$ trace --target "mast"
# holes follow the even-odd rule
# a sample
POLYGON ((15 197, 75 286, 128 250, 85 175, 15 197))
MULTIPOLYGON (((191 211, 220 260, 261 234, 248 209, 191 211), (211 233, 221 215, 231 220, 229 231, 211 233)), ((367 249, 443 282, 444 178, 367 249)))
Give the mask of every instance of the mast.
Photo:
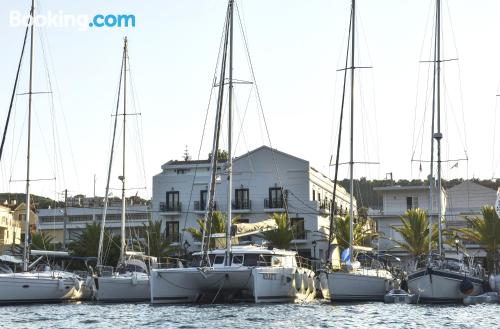
POLYGON ((349 213, 350 218, 349 237, 349 258, 352 263, 353 259, 353 249, 352 251, 353 243, 353 195, 354 191, 353 182, 353 170, 354 164, 353 155, 354 133, 353 135, 354 125, 354 77, 355 61, 354 63, 355 55, 355 0, 352 0, 351 25, 352 23, 351 44, 351 84, 350 125, 350 159, 349 163, 350 173, 350 190, 349 213))
POLYGON ((441 130, 440 95, 440 69, 441 55, 440 51, 441 33, 441 0, 436 0, 436 56, 437 56, 435 64, 436 70, 436 99, 437 121, 437 132, 433 135, 437 142, 437 188, 438 198, 437 202, 438 220, 438 250, 440 257, 442 253, 442 209, 441 186, 441 140, 443 136, 441 130))
POLYGON ((227 174, 227 212, 226 235, 226 266, 230 266, 231 242, 232 196, 232 107, 233 85, 233 10, 234 0, 229 0, 229 31, 230 35, 229 44, 229 79, 228 102, 228 145, 227 174))
POLYGON ((122 183, 122 193, 121 226, 121 240, 120 257, 120 261, 124 261, 125 259, 126 242, 125 229, 125 212, 126 208, 125 189, 125 178, 126 148, 126 101, 127 65, 127 37, 125 37, 124 42, 124 50, 123 59, 124 63, 123 68, 124 81, 123 88, 123 134, 122 167, 122 175, 118 177, 122 183))
POLYGON ((31 209, 30 204, 30 171, 31 139, 31 127, 32 105, 32 93, 33 59, 34 37, 34 0, 32 0, 31 9, 31 15, 30 22, 32 23, 30 29, 30 59, 29 76, 28 119, 27 151, 27 161, 26 196, 26 214, 24 230, 25 234, 24 239, 23 264, 23 271, 26 272, 28 271, 29 256, 28 247, 29 249, 29 244, 30 228, 29 230, 30 212, 31 209))
POLYGON ((331 257, 330 253, 332 244, 334 231, 333 230, 334 222, 334 218, 336 210, 336 193, 338 182, 338 173, 340 152, 342 133, 344 111, 345 99, 346 84, 347 80, 347 74, 349 62, 349 55, 351 36, 351 19, 349 23, 348 36, 347 50, 343 72, 344 70, 343 86, 342 93, 341 108, 339 121, 339 125, 336 158, 335 165, 334 184, 330 212, 330 216, 328 243, 328 247, 326 255, 328 263, 330 261, 331 257))
POLYGON ((207 200, 206 203, 206 210, 204 218, 204 225, 201 244, 202 259, 200 261, 200 267, 206 261, 208 264, 210 261, 206 253, 209 249, 209 245, 211 229, 211 222, 213 217, 215 188, 216 184, 216 177, 218 158, 222 110, 225 82, 224 84, 227 58, 227 50, 229 35, 229 24, 233 0, 230 0, 226 14, 226 18, 224 32, 223 52, 222 56, 218 95, 216 114, 212 148, 210 182, 207 200))
MULTIPOLYGON (((98 255, 97 264, 98 267, 102 266, 103 262, 103 247, 105 227, 106 218, 108 206, 109 190, 110 180, 113 160, 115 139, 116 137, 117 124, 118 120, 119 104, 121 93, 122 79, 124 71, 125 55, 125 50, 122 56, 122 60, 120 72, 119 85, 117 99, 113 132, 108 170, 105 192, 103 212, 101 223, 100 232, 98 251, 98 255)), ((95 177, 94 179, 94 185, 95 183, 95 177)))

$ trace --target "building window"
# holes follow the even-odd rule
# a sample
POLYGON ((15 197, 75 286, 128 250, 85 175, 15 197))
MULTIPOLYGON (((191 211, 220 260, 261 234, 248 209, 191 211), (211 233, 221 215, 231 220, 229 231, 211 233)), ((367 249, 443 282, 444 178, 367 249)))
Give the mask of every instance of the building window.
POLYGON ((275 188, 269 188, 269 199, 265 199, 265 208, 284 208, 283 196, 283 192, 282 188, 278 187, 273 187, 275 188))
POLYGON ((304 223, 304 218, 291 218, 290 221, 292 229, 294 239, 305 240, 306 238, 306 233, 304 223))
POLYGON ((180 191, 169 191, 171 192, 166 192, 166 211, 180 211, 179 192, 180 191))
POLYGON ((179 242, 180 238, 179 229, 179 222, 177 221, 173 221, 171 222, 166 222, 166 226, 165 233, 167 241, 171 243, 179 242))
POLYGON ((316 194, 315 190, 312 190, 312 200, 315 201, 315 198, 316 194))
POLYGON ((416 197, 408 197, 406 198, 407 204, 407 210, 414 209, 418 208, 418 198, 416 197))
POLYGON ((248 188, 242 188, 240 189, 236 189, 235 192, 235 202, 233 208, 236 209, 250 209, 249 190, 248 188))

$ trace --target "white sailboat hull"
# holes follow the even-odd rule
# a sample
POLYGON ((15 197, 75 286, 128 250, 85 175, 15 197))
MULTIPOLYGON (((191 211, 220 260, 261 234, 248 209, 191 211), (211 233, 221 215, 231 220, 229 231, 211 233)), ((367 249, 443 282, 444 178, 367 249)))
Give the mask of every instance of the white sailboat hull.
POLYGON ((144 273, 129 273, 125 274, 121 274, 107 277, 98 277, 94 279, 95 288, 94 292, 96 301, 107 302, 144 302, 150 300, 150 295, 149 276, 144 273))
MULTIPOLYGON (((389 275, 377 275, 377 271, 373 270, 374 273, 366 272, 366 274, 355 272, 324 272, 320 274, 320 279, 321 289, 324 298, 334 302, 372 301, 384 301, 385 294, 393 288, 392 279, 389 275)), ((383 271, 384 274, 387 272, 383 271)))
POLYGON ((0 303, 4 304, 19 303, 34 303, 59 302, 76 299, 81 288, 81 282, 74 276, 59 276, 57 272, 41 273, 33 273, 28 272, 24 273, 18 273, 0 274, 0 303))
POLYGON ((304 269, 277 267, 229 267, 215 268, 195 268, 153 269, 151 277, 151 303, 156 304, 209 302, 218 298, 226 301, 243 300, 258 303, 306 301, 314 298, 315 291, 314 280, 314 273, 310 270, 304 269))
POLYGON ((411 274, 408 278, 408 287, 410 292, 419 296, 418 301, 422 303, 462 303, 463 298, 467 296, 475 296, 483 293, 483 281, 476 278, 469 277, 462 273, 448 270, 423 269, 411 274), (469 294, 463 294, 460 290, 460 284, 466 278, 472 282, 473 288, 472 292, 469 294))

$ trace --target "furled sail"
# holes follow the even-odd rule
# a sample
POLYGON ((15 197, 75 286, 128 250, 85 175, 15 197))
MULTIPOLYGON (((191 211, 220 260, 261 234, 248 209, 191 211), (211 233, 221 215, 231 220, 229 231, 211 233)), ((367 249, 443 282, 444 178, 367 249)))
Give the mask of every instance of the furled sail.
POLYGON ((256 234, 263 232, 277 229, 278 227, 274 219, 269 219, 261 221, 254 223, 240 223, 232 225, 232 232, 234 237, 239 237, 251 235, 256 234))

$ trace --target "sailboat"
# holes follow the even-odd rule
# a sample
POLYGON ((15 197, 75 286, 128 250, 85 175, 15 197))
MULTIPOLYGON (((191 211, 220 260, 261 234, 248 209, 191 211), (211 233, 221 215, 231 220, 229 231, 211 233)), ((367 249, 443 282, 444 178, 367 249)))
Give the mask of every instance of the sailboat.
POLYGON ((441 47, 441 0, 436 0, 434 66, 433 93, 433 108, 436 112, 437 123, 431 122, 433 127, 432 136, 429 187, 430 189, 429 240, 432 248, 432 226, 433 190, 437 190, 438 249, 438 254, 434 255, 429 247, 429 257, 425 267, 417 269, 408 275, 408 287, 410 292, 419 296, 419 302, 427 303, 461 303, 464 297, 478 295, 483 292, 483 279, 480 275, 481 271, 461 261, 454 259, 445 259, 442 244, 442 218, 441 155, 441 140, 443 136, 440 125, 441 105, 441 47), (437 176, 435 182, 433 173, 434 142, 437 147, 437 176))
MULTIPOLYGON (((354 104, 354 92, 355 48, 355 0, 352 0, 351 6, 350 27, 349 31, 350 37, 348 50, 350 45, 350 52, 346 58, 346 66, 344 76, 344 92, 348 69, 351 73, 350 132, 350 192, 349 211, 350 227, 349 248, 343 252, 343 259, 346 261, 342 265, 339 271, 333 271, 333 267, 331 262, 326 262, 331 266, 320 272, 319 277, 322 294, 325 299, 335 302, 340 301, 383 301, 386 293, 393 288, 393 277, 388 271, 382 268, 370 269, 361 267, 359 262, 354 261, 353 252, 354 249, 367 249, 359 246, 354 246, 353 241, 354 210, 353 201, 354 188, 353 187, 353 169, 354 165, 353 156, 354 122, 353 124, 354 104), (350 67, 347 66, 350 58, 350 67)), ((337 148, 337 154, 332 203, 332 208, 330 220, 329 249, 327 253, 328 258, 331 254, 331 245, 333 240, 334 224, 333 218, 335 211, 335 200, 339 159, 340 141, 341 134, 339 130, 339 140, 337 148)), ((343 107, 344 99, 341 103, 343 107)))
MULTIPOLYGON (((14 98, 21 64, 27 39, 28 31, 30 32, 30 56, 28 104, 27 163, 26 190, 26 212, 24 224, 24 247, 22 263, 22 272, 18 273, 0 273, 0 304, 25 303, 58 302, 78 298, 82 282, 75 274, 63 271, 52 270, 50 266, 39 263, 45 257, 56 254, 68 254, 63 252, 39 251, 29 250, 29 242, 30 230, 29 225, 31 209, 30 187, 31 149, 31 132, 32 104, 33 58, 34 29, 33 24, 29 24, 26 29, 24 42, 16 78, 13 94, 14 98), (39 257, 36 261, 30 264, 29 259, 30 254, 39 257)), ((35 9, 34 0, 31 1, 30 20, 33 20, 35 9)))
POLYGON ((202 239, 202 251, 193 254, 193 262, 188 267, 172 268, 155 268, 150 272, 151 304, 213 302, 216 301, 245 301, 257 303, 306 301, 314 299, 315 293, 314 271, 302 266, 297 260, 297 252, 252 245, 246 246, 232 246, 233 235, 231 231, 232 187, 232 147, 231 142, 232 130, 233 56, 233 20, 234 0, 229 0, 226 15, 224 38, 224 48, 221 67, 214 138, 212 148, 210 184, 204 220, 205 226, 202 239), (215 205, 214 198, 219 164, 218 160, 219 140, 223 106, 223 98, 225 86, 224 80, 228 85, 228 159, 225 165, 227 180, 227 219, 225 236, 225 248, 209 250, 210 239, 221 238, 216 234, 209 234, 215 205), (229 61, 228 78, 226 81, 226 65, 229 61))
POLYGON ((108 204, 109 187, 113 156, 114 144, 118 114, 120 91, 119 89, 112 146, 108 170, 108 174, 99 243, 98 256, 98 274, 94 280, 94 296, 97 301, 110 302, 137 302, 149 300, 149 270, 144 260, 149 260, 154 264, 155 258, 146 256, 138 252, 128 252, 126 249, 126 234, 125 230, 126 220, 125 171, 126 131, 125 127, 127 114, 126 109, 126 97, 128 46, 127 36, 124 40, 122 63, 122 69, 120 79, 120 87, 123 78, 123 113, 121 114, 123 121, 123 127, 122 174, 119 178, 122 184, 121 230, 120 256, 118 265, 115 272, 112 267, 103 266, 103 246, 106 216, 108 204))

